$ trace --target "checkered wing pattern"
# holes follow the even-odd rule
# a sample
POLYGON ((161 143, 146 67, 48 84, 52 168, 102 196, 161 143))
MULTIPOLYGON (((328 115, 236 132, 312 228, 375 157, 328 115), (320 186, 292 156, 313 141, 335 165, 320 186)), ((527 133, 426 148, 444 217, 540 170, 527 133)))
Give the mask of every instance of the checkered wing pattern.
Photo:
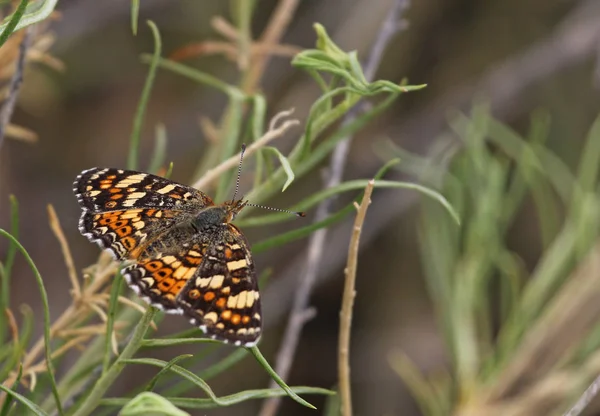
POLYGON ((150 304, 169 313, 182 314, 183 310, 177 299, 178 295, 196 274, 203 258, 204 247, 199 243, 192 244, 184 243, 181 248, 176 246, 162 251, 154 251, 151 255, 128 266, 122 270, 123 275, 132 289, 150 304))
POLYGON ((104 168, 95 168, 82 172, 75 180, 74 191, 83 210, 79 225, 81 233, 104 249, 108 249, 119 260, 130 259, 134 260, 141 256, 148 245, 174 225, 189 218, 197 210, 214 204, 208 196, 193 188, 150 174, 132 171, 104 168))
POLYGON ((211 338, 237 345, 251 346, 257 343, 261 333, 261 314, 257 280, 248 242, 240 231, 229 222, 245 205, 244 201, 229 201, 218 206, 205 194, 193 188, 150 174, 126 170, 94 168, 80 173, 74 184, 74 191, 83 210, 79 225, 82 234, 113 254, 116 259, 126 261, 122 272, 130 287, 145 301, 169 313, 184 314, 211 338))
POLYGON ((203 260, 195 275, 178 295, 178 302, 187 316, 191 317, 192 324, 197 325, 212 338, 240 345, 251 346, 257 343, 261 333, 261 309, 256 275, 248 244, 245 238, 237 228, 231 224, 224 224, 222 230, 215 231, 220 237, 212 240, 211 244, 207 246, 203 260))

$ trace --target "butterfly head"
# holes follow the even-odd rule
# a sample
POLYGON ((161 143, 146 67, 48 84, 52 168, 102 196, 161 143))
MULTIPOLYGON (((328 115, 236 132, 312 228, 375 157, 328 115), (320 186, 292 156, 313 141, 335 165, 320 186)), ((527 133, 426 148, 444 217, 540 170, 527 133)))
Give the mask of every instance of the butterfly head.
POLYGON ((226 211, 225 222, 229 223, 234 220, 238 213, 247 205, 248 201, 241 199, 237 200, 231 200, 224 203, 226 211))

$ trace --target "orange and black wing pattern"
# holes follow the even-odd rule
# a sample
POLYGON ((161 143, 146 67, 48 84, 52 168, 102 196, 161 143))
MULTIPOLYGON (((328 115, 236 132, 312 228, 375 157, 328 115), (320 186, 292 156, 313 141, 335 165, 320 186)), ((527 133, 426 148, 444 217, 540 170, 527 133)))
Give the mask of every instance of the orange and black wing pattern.
POLYGON ((201 265, 194 276, 178 295, 177 299, 186 316, 190 317, 192 324, 199 325, 202 330, 214 339, 232 343, 236 345, 252 346, 256 344, 261 334, 261 308, 256 274, 247 241, 238 229, 231 224, 224 224, 220 229, 214 230, 215 236, 206 248, 201 265))

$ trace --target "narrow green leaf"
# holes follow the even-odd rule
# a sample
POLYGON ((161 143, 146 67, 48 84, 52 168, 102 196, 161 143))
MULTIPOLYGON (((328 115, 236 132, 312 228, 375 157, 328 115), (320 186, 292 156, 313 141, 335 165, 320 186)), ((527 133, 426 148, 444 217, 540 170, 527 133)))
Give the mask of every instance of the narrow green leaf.
MULTIPOLYGON (((4 403, 1 409, 0 410, 0 416, 7 416, 14 398, 13 396, 9 394, 5 399, 4 403)), ((11 390, 15 391, 18 387, 22 376, 22 365, 19 365, 17 376, 12 386, 11 385, 11 390)))
POLYGON ((139 0, 131 0, 131 21, 132 31, 133 35, 137 35, 138 29, 139 11, 140 5, 139 0))
MULTIPOLYGON (((0 313, 9 308, 10 308, 10 284, 11 274, 17 250, 17 246, 10 241, 9 244, 4 265, 0 262, 0 313)), ((12 235, 18 240, 19 236, 19 208, 18 201, 14 195, 10 195, 9 197, 11 222, 10 233, 12 235)), ((0 319, 0 344, 2 344, 7 332, 7 320, 0 319)))
MULTIPOLYGON (((181 379, 177 374, 171 372, 164 375, 163 379, 169 386, 165 388, 161 389, 161 395, 166 396, 181 396, 193 389, 195 386, 185 379, 181 379)), ((215 343, 211 344, 207 344, 197 352, 194 352, 194 357, 187 362, 187 368, 192 368, 198 363, 200 363, 207 359, 210 355, 225 348, 222 343, 215 343)), ((203 375, 199 374, 200 377, 204 379, 203 375)))
POLYGON ((33 327, 33 312, 30 307, 26 305, 22 305, 20 309, 23 314, 23 321, 19 330, 20 339, 13 339, 13 345, 12 349, 7 347, 0 349, 0 361, 6 357, 11 356, 5 361, 0 373, 0 380, 5 380, 11 371, 13 371, 24 355, 31 338, 33 327))
MULTIPOLYGON (((16 31, 28 26, 39 22, 45 19, 50 16, 56 5, 58 0, 45 0, 40 3, 36 3, 31 5, 27 9, 25 13, 20 19, 18 23, 12 32, 16 31)), ((0 25, 0 30, 5 31, 9 24, 11 23, 12 19, 11 20, 0 25)))
POLYGON ((7 40, 10 35, 15 31, 17 26, 24 14, 29 0, 21 0, 17 8, 13 14, 10 20, 6 25, 0 35, 0 47, 2 47, 7 40))
MULTIPOLYGON (((227 403, 218 398, 207 383, 195 374, 188 370, 176 365, 171 365, 168 370, 177 374, 188 380, 206 393, 215 403, 223 406, 227 405, 227 403)), ((162 360, 150 358, 139 358, 135 359, 130 359, 122 360, 123 363, 130 364, 141 364, 150 365, 162 368, 167 366, 169 364, 162 360)))
MULTIPOLYGON (((2 291, 1 298, 2 306, 5 308, 10 306, 10 278, 17 250, 17 246, 10 241, 4 266, 4 274, 2 284, 2 291)), ((19 236, 19 206, 17 198, 13 195, 9 195, 11 224, 10 234, 18 240, 19 236)))
POLYGON ((144 390, 150 392, 153 390, 161 376, 170 370, 171 367, 181 360, 189 358, 194 356, 191 354, 184 354, 173 358, 151 379, 147 386, 144 390))
POLYGON ((267 105, 264 95, 256 94, 249 98, 252 102, 253 110, 250 116, 250 123, 252 135, 252 140, 256 141, 263 135, 264 129, 264 121, 266 116, 267 110, 267 105))
MULTIPOLYGON (((337 186, 322 190, 310 196, 296 205, 292 206, 291 210, 296 211, 307 211, 324 200, 330 197, 341 193, 364 188, 369 180, 354 180, 345 182, 337 186)), ((415 190, 440 203, 448 212, 457 224, 461 224, 457 213, 444 196, 434 190, 419 184, 408 182, 380 180, 375 180, 375 188, 397 188, 415 190)), ((290 215, 285 213, 278 213, 239 220, 235 224, 245 228, 255 226, 262 226, 289 220, 290 215)))
POLYGON ((141 347, 166 347, 176 345, 180 345, 200 343, 204 343, 221 344, 221 342, 212 339, 206 338, 166 338, 164 339, 146 339, 141 342, 141 347))
MULTIPOLYGON (((319 229, 327 227, 341 221, 344 217, 356 211, 352 202, 335 213, 329 215, 322 220, 308 225, 273 237, 253 244, 252 249, 254 253, 262 252, 274 247, 276 247, 307 236, 319 229)), ((373 179, 379 180, 389 169, 399 163, 400 159, 392 159, 383 166, 377 173, 373 179)), ((362 199, 362 193, 354 200, 359 204, 362 199)))
POLYGON ((339 416, 341 413, 341 404, 339 395, 336 390, 336 394, 331 395, 327 398, 324 409, 323 414, 325 416, 339 416))
MULTIPOLYGON (((248 390, 230 395, 220 397, 222 401, 226 402, 228 406, 240 403, 252 399, 259 399, 284 396, 287 393, 279 388, 265 389, 248 390)), ((177 407, 189 409, 204 409, 221 407, 211 399, 171 397, 163 397, 177 407)), ((308 394, 335 395, 334 391, 321 388, 297 386, 289 388, 296 394, 308 394)), ((126 398, 106 398, 101 401, 102 405, 115 407, 127 404, 132 399, 126 398)))
POLYGON ((20 402, 25 406, 37 416, 48 416, 48 414, 46 413, 38 406, 25 397, 11 389, 1 384, 0 385, 0 390, 2 390, 15 399, 20 402))
POLYGON ((128 402, 119 412, 119 416, 188 416, 190 414, 179 409, 168 400, 153 392, 144 392, 139 394, 128 402))
POLYGON ((255 358, 259 363, 271 377, 287 394, 291 398, 295 401, 307 407, 313 409, 317 408, 296 394, 281 378, 274 370, 267 361, 264 357, 256 345, 252 347, 247 349, 253 354, 255 358))
POLYGON ((171 174, 172 174, 173 168, 174 167, 173 162, 170 162, 166 173, 164 177, 166 178, 170 178, 171 174))
MULTIPOLYGON (((178 74, 202 84, 210 86, 230 96, 235 96, 239 98, 245 98, 245 94, 239 89, 224 82, 218 78, 206 73, 200 71, 196 69, 165 58, 160 58, 157 65, 161 68, 166 69, 174 73, 178 74)), ((141 57, 141 61, 145 63, 150 63, 154 62, 153 58, 147 54, 143 54, 141 57)))
POLYGON ((150 96, 154 82, 161 53, 162 45, 159 31, 156 25, 151 21, 146 21, 151 30, 153 35, 155 47, 147 77, 144 85, 134 120, 132 132, 130 140, 130 146, 127 164, 128 169, 137 170, 139 149, 141 136, 141 131, 143 124, 146 109, 150 96))
POLYGON ((16 245, 17 249, 22 253, 33 272, 41 295, 43 308, 44 338, 45 358, 48 371, 47 372, 51 385, 54 398, 59 415, 63 415, 62 405, 61 404, 56 385, 54 374, 54 370, 51 358, 51 348, 50 343, 51 339, 50 334, 50 317, 47 293, 44 286, 42 278, 35 264, 23 246, 11 234, 0 228, 0 234, 16 245))
POLYGON ((112 332, 113 332, 116 309, 118 305, 118 298, 121 293, 123 278, 122 274, 118 270, 112 283, 107 315, 104 356, 103 359, 102 375, 106 373, 110 365, 112 353, 112 332))
POLYGON ((167 136, 165 125, 162 123, 157 123, 155 130, 155 144, 153 152, 149 166, 148 171, 155 174, 163 167, 164 162, 166 158, 167 136))
POLYGON ((276 148, 271 146, 267 146, 263 148, 273 153, 277 156, 286 175, 287 179, 282 188, 282 192, 286 190, 289 185, 293 182, 294 178, 294 171, 293 173, 289 160, 276 148))

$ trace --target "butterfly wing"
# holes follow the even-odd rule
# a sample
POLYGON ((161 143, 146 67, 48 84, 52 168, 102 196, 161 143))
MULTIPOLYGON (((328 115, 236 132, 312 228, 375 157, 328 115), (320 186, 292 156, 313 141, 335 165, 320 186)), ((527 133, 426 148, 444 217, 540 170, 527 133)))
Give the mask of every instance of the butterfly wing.
POLYGON ((80 232, 91 241, 99 244, 101 248, 107 249, 118 259, 137 259, 149 244, 177 223, 188 220, 196 212, 206 206, 213 205, 213 201, 205 194, 193 188, 150 174, 133 171, 105 168, 94 168, 82 172, 74 181, 74 191, 83 210, 79 224, 80 232))
POLYGON ((194 276, 177 296, 177 301, 192 323, 199 326, 207 335, 214 339, 248 347, 257 344, 261 333, 261 311, 257 279, 247 240, 233 224, 224 224, 213 232, 217 235, 209 236, 202 261, 194 276))
MULTIPOLYGON (((195 275, 203 257, 204 247, 198 243, 184 243, 178 248, 174 246, 169 250, 149 250, 151 254, 124 268, 121 272, 131 288, 144 300, 150 304, 168 313, 180 313, 184 312, 175 299, 191 278, 195 275)), ((166 242, 158 242, 154 244, 162 244, 166 242)), ((174 238, 172 235, 166 238, 174 238)))

